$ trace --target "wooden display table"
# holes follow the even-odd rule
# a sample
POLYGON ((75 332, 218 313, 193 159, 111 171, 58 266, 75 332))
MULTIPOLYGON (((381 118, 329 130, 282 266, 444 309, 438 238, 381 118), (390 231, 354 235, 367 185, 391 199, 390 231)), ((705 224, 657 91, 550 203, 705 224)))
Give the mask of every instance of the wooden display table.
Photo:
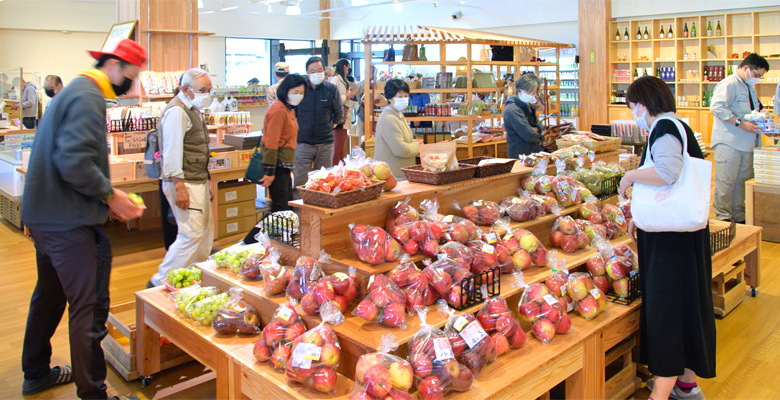
POLYGON ((745 182, 745 195, 746 199, 745 204, 746 224, 759 226, 764 228, 765 232, 762 239, 773 242, 780 243, 780 216, 778 216, 776 205, 780 196, 780 186, 756 183, 755 179, 751 179, 745 182))
POLYGON ((9 128, 0 129, 0 136, 15 135, 33 133, 37 132, 36 131, 35 129, 23 129, 18 127, 12 126, 7 127, 9 128))

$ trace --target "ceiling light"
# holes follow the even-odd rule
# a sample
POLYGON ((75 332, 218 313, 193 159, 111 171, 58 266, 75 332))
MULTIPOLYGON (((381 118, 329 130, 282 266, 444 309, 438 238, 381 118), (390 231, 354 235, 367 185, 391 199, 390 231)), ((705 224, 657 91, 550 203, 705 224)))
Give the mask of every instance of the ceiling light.
POLYGON ((394 1, 394 9, 396 12, 400 12, 403 10, 403 6, 400 2, 396 1, 394 1))
POLYGON ((434 2, 433 5, 434 8, 437 8, 438 6, 438 2, 434 2))
POLYGON ((220 11, 225 12, 223 11, 228 11, 239 8, 239 6, 232 6, 230 7, 226 7, 221 9, 220 11))
POLYGON ((461 0, 460 2, 461 4, 465 4, 466 2, 466 0, 461 0))
POLYGON ((301 13, 301 9, 299 5, 299 1, 297 0, 288 0, 287 2, 287 6, 285 12, 286 15, 300 15, 301 13))
POLYGON ((198 0, 197 4, 198 8, 204 8, 203 0, 198 0))
POLYGON ((267 10, 270 14, 273 11, 270 3, 268 3, 267 6, 267 10))
POLYGON ((216 11, 206 11, 199 13, 199 15, 204 15, 213 13, 216 11))

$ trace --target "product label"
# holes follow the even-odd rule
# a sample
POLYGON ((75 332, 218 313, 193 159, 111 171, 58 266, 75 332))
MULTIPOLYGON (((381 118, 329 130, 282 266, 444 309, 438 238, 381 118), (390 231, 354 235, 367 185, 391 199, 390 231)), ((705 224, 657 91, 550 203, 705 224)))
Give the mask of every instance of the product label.
POLYGON ((549 294, 548 294, 543 297, 543 300, 549 304, 549 305, 554 306, 557 304, 559 304, 558 302, 553 295, 549 294))
POLYGON ((560 190, 563 192, 570 190, 571 187, 568 182, 564 181, 560 184, 560 190))
POLYGON ((289 321, 290 317, 292 316, 293 312, 290 308, 286 307, 282 307, 276 315, 277 317, 286 321, 289 321))
POLYGON ((321 347, 308 343, 299 343, 293 352, 292 357, 292 366, 304 369, 308 369, 311 368, 312 361, 320 360, 321 347))
POLYGON ((486 235, 487 242, 490 244, 492 244, 497 242, 497 235, 495 232, 491 232, 486 235))
POLYGON ((602 295, 599 289, 595 288, 591 290, 590 293, 595 299, 597 299, 602 295))
POLYGON ((232 207, 227 209, 226 210, 226 217, 229 218, 233 218, 238 216, 238 207, 232 207))
POLYGON ((442 221, 448 223, 452 223, 454 219, 454 216, 452 215, 448 215, 444 217, 443 216, 442 221))
POLYGON ((428 153, 426 158, 427 162, 429 168, 432 168, 438 170, 445 170, 449 159, 448 155, 445 153, 428 153))
POLYGON ((462 316, 459 316, 455 321, 453 325, 454 328, 459 332, 461 332, 466 324, 468 322, 466 318, 462 316))
POLYGON ((494 246, 493 246, 486 244, 482 246, 482 251, 489 254, 494 254, 494 246))
POLYGON ((478 344, 485 338, 488 336, 478 321, 473 321, 467 325, 460 334, 460 335, 464 340, 467 344, 469 348, 473 348, 478 344))
POLYGON ((226 225, 226 232, 229 233, 235 232, 238 231, 238 223, 236 222, 232 223, 230 223, 226 225))
POLYGON ((449 340, 445 337, 438 337, 433 340, 436 361, 440 361, 455 358, 449 340))
POLYGON ((342 272, 338 272, 333 275, 340 281, 348 280, 349 276, 342 272))
POLYGON ((372 275, 369 279, 368 281, 367 288, 370 288, 372 283, 373 283, 374 279, 374 275, 372 275))
POLYGON ((619 225, 620 225, 624 224, 625 220, 623 216, 619 214, 617 214, 615 218, 615 222, 619 225))
POLYGON ((225 201, 233 201, 237 199, 237 191, 227 191, 229 192, 225 192, 225 201))

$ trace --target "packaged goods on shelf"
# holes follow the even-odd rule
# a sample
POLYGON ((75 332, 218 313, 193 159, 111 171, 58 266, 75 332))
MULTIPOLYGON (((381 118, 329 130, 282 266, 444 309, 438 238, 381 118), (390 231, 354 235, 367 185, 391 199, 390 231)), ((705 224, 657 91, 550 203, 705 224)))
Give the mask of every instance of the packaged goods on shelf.
POLYGON ((180 79, 184 71, 168 72, 164 72, 142 71, 139 76, 142 85, 147 95, 173 94, 175 88, 178 87, 180 79))
POLYGON ((763 113, 754 111, 749 114, 745 115, 743 119, 751 122, 756 125, 761 132, 768 136, 772 137, 776 136, 780 134, 773 115, 769 113, 763 113))
POLYGON ((621 138, 623 142, 642 143, 646 142, 649 132, 640 128, 634 120, 614 120, 610 122, 611 128, 611 132, 612 136, 621 138))
POLYGON ((206 115, 207 124, 214 125, 242 125, 250 123, 250 112, 219 112, 217 113, 211 113, 206 115))

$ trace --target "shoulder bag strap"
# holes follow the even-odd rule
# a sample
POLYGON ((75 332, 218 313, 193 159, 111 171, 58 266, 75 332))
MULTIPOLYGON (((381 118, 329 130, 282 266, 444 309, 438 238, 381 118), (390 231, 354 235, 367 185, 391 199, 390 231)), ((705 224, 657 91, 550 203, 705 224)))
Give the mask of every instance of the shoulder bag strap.
MULTIPOLYGON (((687 132, 684 128, 681 123, 677 118, 667 117, 663 117, 658 120, 665 119, 669 120, 674 123, 677 128, 679 133, 680 133, 683 147, 682 154, 684 158, 687 153, 687 132)), ((646 149, 648 157, 652 160, 651 145, 652 141, 648 140, 647 145, 647 149, 646 149)))

